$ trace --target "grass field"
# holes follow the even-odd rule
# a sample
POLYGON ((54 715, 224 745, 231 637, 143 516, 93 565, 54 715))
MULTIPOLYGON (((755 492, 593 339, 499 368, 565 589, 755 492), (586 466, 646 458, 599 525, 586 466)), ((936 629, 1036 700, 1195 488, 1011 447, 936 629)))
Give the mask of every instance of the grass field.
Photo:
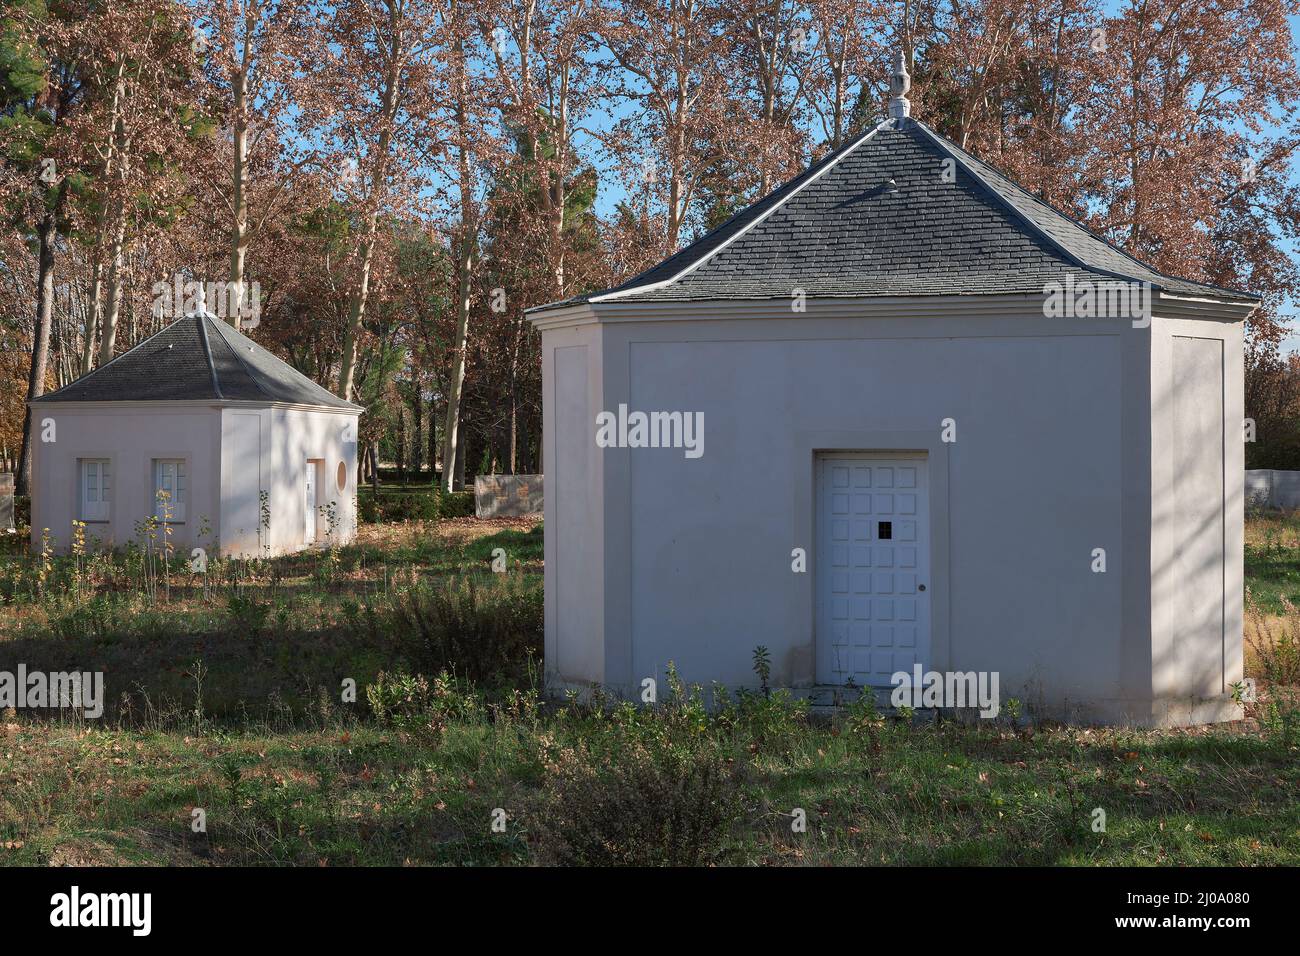
POLYGON ((542 535, 533 520, 452 520, 363 527, 356 545, 257 563, 212 563, 207 583, 182 572, 150 601, 142 592, 143 558, 39 561, 11 540, 0 562, 0 668, 104 670, 110 693, 103 719, 9 711, 0 715, 0 864, 389 864, 684 863, 789 864, 1283 864, 1300 862, 1300 730, 1289 717, 1285 642, 1300 598, 1300 520, 1252 517, 1246 559, 1260 639, 1274 642, 1250 664, 1274 709, 1233 727, 1171 732, 1078 729, 1007 720, 913 722, 879 716, 862 702, 820 719, 785 694, 671 688, 658 708, 540 700, 542 535), (506 570, 492 572, 496 548, 505 551, 506 570))

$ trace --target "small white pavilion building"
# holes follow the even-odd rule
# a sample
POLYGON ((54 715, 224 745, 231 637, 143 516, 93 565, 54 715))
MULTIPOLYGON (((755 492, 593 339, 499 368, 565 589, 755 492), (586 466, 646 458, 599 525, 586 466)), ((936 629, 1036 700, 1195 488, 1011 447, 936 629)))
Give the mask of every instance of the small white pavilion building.
POLYGON ((1243 672, 1243 321, 1261 301, 1248 293, 1164 275, 1116 248, 908 115, 905 75, 895 75, 890 117, 666 261, 612 290, 534 309, 530 316, 542 333, 545 454, 546 667, 553 686, 607 689, 633 698, 672 661, 685 681, 754 686, 751 655, 760 644, 771 654, 771 683, 829 698, 847 686, 889 688, 899 673, 998 674, 1002 699, 1017 697, 1032 711, 1078 720, 1165 726, 1238 717, 1232 691, 1243 672))
POLYGON ((32 543, 39 549, 42 530, 48 528, 58 551, 69 549, 74 521, 85 521, 88 542, 119 548, 137 536, 137 526, 151 514, 162 515, 159 491, 166 491, 174 546, 179 550, 203 546, 210 554, 271 556, 333 541, 344 544, 354 536, 356 523, 357 418, 363 409, 330 393, 226 323, 206 314, 180 318, 147 340, 63 388, 33 400, 32 543))

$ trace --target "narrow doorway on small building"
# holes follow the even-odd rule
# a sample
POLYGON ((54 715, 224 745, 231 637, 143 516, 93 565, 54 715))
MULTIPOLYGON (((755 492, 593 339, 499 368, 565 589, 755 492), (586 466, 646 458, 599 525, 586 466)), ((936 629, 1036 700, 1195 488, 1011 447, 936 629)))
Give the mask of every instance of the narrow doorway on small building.
POLYGON ((816 509, 817 559, 815 568, 817 677, 818 684, 887 687, 894 672, 911 672, 914 665, 930 666, 930 517, 928 461, 924 452, 825 452, 816 458, 816 509))
POLYGON ((318 519, 317 490, 319 484, 322 461, 317 459, 310 459, 306 461, 305 478, 305 517, 304 542, 309 545, 316 543, 317 539, 317 523, 318 519))

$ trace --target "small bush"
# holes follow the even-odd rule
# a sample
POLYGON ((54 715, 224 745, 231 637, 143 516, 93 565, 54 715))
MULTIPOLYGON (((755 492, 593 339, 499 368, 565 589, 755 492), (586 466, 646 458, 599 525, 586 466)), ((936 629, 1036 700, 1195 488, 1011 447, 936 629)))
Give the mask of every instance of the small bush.
POLYGON ((714 864, 726 861, 733 842, 733 828, 743 812, 741 772, 744 765, 712 750, 677 750, 636 744, 623 751, 616 762, 593 758, 584 745, 560 750, 546 766, 551 775, 545 790, 545 802, 534 826, 543 862, 595 866, 690 866, 714 864))
POLYGON ((378 512, 381 520, 386 522, 419 521, 436 520, 439 516, 439 506, 437 497, 429 493, 403 493, 405 494, 381 495, 379 499, 378 512))
POLYGON ((476 512, 475 503, 475 494, 471 491, 463 491, 459 492, 439 492, 437 517, 443 518, 466 517, 474 516, 476 512))
POLYGON ((1247 614, 1246 641, 1254 653, 1262 677, 1267 683, 1279 685, 1300 685, 1300 614, 1284 595, 1281 599, 1283 613, 1280 618, 1270 622, 1248 594, 1247 601, 1247 614))
POLYGON ((875 691, 869 687, 861 690, 858 697, 843 709, 843 725, 850 748, 860 752, 880 753, 881 747, 880 733, 885 721, 878 712, 875 691))
POLYGON ((426 673, 447 670, 478 684, 491 684, 506 680, 523 681, 530 658, 540 656, 543 636, 544 608, 542 591, 537 582, 525 582, 512 575, 494 575, 490 578, 456 577, 434 583, 422 583, 395 595, 388 628, 398 640, 412 643, 408 651, 426 673))
POLYGON ((377 499, 372 494, 365 494, 359 497, 359 514, 362 521, 369 523, 415 521, 432 521, 441 518, 473 516, 475 512, 475 497, 473 492, 444 492, 435 487, 429 489, 380 494, 377 499))
POLYGON ((1273 687, 1260 699, 1253 704, 1251 711, 1266 735, 1280 739, 1283 746, 1289 749, 1300 734, 1300 694, 1289 688, 1273 687))
POLYGON ((431 682, 422 675, 410 675, 401 671, 389 674, 381 671, 366 689, 367 700, 375 717, 380 723, 410 732, 440 735, 449 720, 472 722, 483 715, 481 701, 471 689, 464 688, 444 670, 431 682))
POLYGON ((272 609, 270 603, 259 601, 253 597, 235 594, 229 597, 227 607, 236 631, 253 635, 259 635, 265 627, 272 609))
POLYGON ((108 639, 113 634, 130 630, 130 616, 125 620, 119 615, 117 602, 106 596, 98 596, 83 603, 77 604, 64 613, 51 617, 51 629, 61 637, 68 640, 88 637, 101 641, 108 639))

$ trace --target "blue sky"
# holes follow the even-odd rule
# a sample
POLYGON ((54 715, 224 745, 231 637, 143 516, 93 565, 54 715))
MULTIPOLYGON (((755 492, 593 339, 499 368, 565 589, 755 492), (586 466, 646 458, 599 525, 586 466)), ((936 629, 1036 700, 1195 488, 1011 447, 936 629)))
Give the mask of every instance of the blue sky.
MULTIPOLYGON (((595 209, 600 216, 610 216, 619 202, 627 197, 621 185, 617 171, 602 154, 597 144, 589 141, 582 144, 585 157, 594 164, 600 173, 599 187, 595 209)), ((591 118, 591 125, 598 130, 610 129, 630 108, 624 105, 618 110, 606 115, 591 118)), ((1300 323, 1291 322, 1292 333, 1284 342, 1283 351, 1300 351, 1300 323)), ((1300 36, 1300 17, 1291 17, 1293 43, 1300 59, 1300 48, 1296 44, 1296 38, 1300 36)), ((1300 182, 1300 156, 1291 160, 1290 173, 1293 180, 1300 182)), ((1105 5, 1108 12, 1114 12, 1123 5, 1123 0, 1109 0, 1105 5)), ((1296 304, 1288 302, 1283 309, 1284 317, 1295 315, 1297 311, 1296 304)), ((1300 254, 1300 247, 1294 242, 1287 242, 1288 253, 1294 258, 1300 254)))

